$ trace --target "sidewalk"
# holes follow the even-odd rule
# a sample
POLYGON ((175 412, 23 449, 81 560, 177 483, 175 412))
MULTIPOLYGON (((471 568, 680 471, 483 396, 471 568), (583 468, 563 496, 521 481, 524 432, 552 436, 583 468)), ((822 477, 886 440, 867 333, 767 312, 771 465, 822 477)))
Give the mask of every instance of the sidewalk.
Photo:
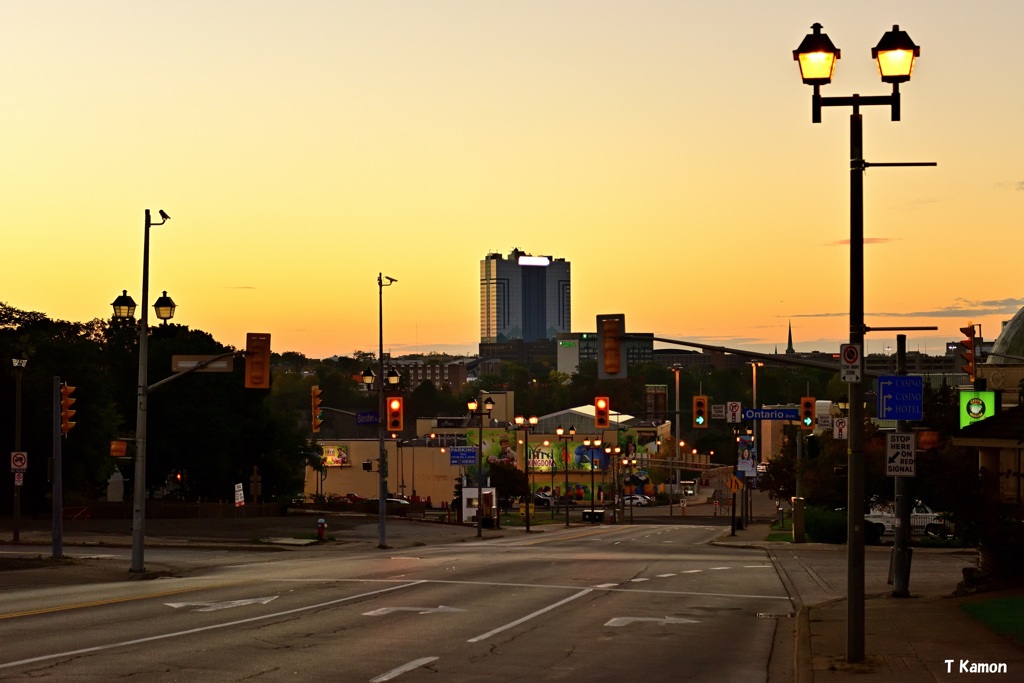
POLYGON ((714 544, 766 548, 797 608, 790 630, 794 640, 791 653, 778 652, 778 656, 793 656, 790 679, 782 662, 774 662, 769 681, 796 681, 803 683, 856 680, 863 683, 909 683, 943 681, 976 680, 979 673, 960 673, 961 662, 1006 664, 1006 680, 1024 680, 1024 648, 994 632, 962 610, 962 604, 1024 594, 1024 587, 963 597, 952 596, 962 578, 962 568, 976 566, 976 553, 971 550, 914 548, 908 598, 893 598, 888 576, 891 546, 868 546, 865 550, 864 662, 847 663, 847 547, 812 543, 797 544, 766 540, 770 530, 770 521, 757 521, 732 535, 727 531, 714 544))

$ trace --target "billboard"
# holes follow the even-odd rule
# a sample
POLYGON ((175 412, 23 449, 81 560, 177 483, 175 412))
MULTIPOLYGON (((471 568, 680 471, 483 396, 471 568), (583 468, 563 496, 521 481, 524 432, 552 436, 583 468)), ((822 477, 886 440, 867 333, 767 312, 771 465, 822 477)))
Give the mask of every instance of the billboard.
POLYGON ((998 408, 996 404, 996 391, 990 391, 962 390, 959 396, 959 426, 963 428, 992 416, 997 412, 998 408))

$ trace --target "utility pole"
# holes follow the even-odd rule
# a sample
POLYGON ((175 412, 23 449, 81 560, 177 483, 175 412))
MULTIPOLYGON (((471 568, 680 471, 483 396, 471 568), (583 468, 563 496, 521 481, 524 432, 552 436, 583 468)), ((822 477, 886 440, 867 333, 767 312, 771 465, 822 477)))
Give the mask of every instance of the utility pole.
MULTIPOLYGON (((899 476, 895 478, 895 513, 897 522, 893 550, 893 597, 909 597, 909 578, 911 561, 910 534, 911 515, 910 482, 908 477, 899 476)), ((906 334, 897 334, 897 375, 906 375, 906 334)), ((906 422, 901 420, 896 425, 896 433, 906 433, 908 429, 906 422)))

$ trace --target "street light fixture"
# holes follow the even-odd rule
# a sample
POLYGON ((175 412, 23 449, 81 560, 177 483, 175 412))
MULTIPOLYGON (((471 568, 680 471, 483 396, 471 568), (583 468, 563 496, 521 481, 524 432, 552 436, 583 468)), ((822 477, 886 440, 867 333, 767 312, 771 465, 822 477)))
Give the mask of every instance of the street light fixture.
MULTIPOLYGON (((638 463, 637 458, 633 457, 622 458, 621 462, 623 469, 623 480, 625 480, 625 472, 627 467, 629 468, 631 485, 635 485, 635 482, 633 481, 634 471, 638 463)), ((633 512, 635 491, 631 495, 629 509, 630 507, 630 525, 633 525, 633 512)), ((625 481, 623 481, 623 495, 624 493, 624 487, 625 481)))
POLYGON ((565 501, 566 529, 570 524, 569 495, 569 456, 568 447, 576 432, 575 428, 571 426, 567 434, 560 425, 556 430, 556 434, 560 441, 564 441, 562 449, 562 455, 565 468, 565 489, 564 493, 565 501))
MULTIPOLYGON (((137 394, 136 432, 135 436, 136 452, 132 532, 131 572, 140 573, 145 571, 144 560, 146 482, 147 415, 148 409, 148 343, 149 251, 151 227, 164 224, 170 217, 162 210, 158 211, 161 221, 152 221, 150 210, 146 208, 144 222, 144 241, 142 291, 142 300, 139 327, 139 362, 137 394)), ((136 306, 130 296, 124 291, 112 304, 115 317, 133 317, 136 306)), ((154 307, 157 317, 164 321, 173 317, 175 307, 165 293, 154 307)))
POLYGON ((522 429, 524 433, 524 465, 528 488, 528 494, 525 506, 525 522, 526 532, 530 532, 530 506, 534 501, 534 494, 532 485, 530 482, 530 464, 529 441, 529 434, 531 429, 535 428, 538 423, 538 419, 535 415, 527 418, 517 415, 514 419, 517 429, 522 429))
MULTIPOLYGON (((933 162, 869 163, 863 159, 863 144, 861 106, 890 106, 891 121, 900 121, 900 99, 899 84, 910 79, 915 58, 920 55, 920 49, 896 24, 870 52, 877 63, 881 80, 892 85, 892 94, 884 96, 821 97, 820 86, 829 84, 840 52, 821 30, 822 26, 816 22, 792 55, 798 61, 803 82, 813 87, 812 106, 812 123, 820 123, 822 106, 847 106, 852 108, 850 119, 850 300, 849 316, 850 345, 862 350, 867 328, 864 323, 863 202, 863 173, 870 166, 935 166, 933 162)), ((864 498, 864 385, 859 381, 850 383, 850 430, 848 447, 847 608, 847 662, 854 663, 864 660, 864 611, 864 510, 860 503, 864 498)))
POLYGON ((477 470, 477 511, 476 515, 477 527, 477 537, 482 539, 482 525, 483 471, 482 465, 483 459, 483 437, 484 417, 490 415, 495 406, 494 401, 488 396, 483 402, 482 406, 476 399, 470 399, 467 404, 471 416, 479 418, 479 435, 476 466, 477 470))

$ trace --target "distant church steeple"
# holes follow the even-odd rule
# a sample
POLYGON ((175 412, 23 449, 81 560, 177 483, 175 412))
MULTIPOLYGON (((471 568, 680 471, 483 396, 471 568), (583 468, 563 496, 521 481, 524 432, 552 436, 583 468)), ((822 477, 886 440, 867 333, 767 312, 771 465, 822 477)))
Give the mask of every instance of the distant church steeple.
POLYGON ((790 320, 788 330, 788 343, 787 348, 785 352, 788 355, 792 355, 796 353, 793 346, 792 327, 791 321, 790 320))

